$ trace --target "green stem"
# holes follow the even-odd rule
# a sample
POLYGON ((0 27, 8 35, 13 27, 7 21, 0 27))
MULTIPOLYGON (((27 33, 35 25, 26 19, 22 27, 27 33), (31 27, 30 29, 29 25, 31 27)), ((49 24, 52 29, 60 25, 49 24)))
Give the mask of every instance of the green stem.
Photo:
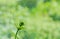
POLYGON ((17 38, 17 36, 19 29, 18 29, 15 36, 15 39, 17 38))

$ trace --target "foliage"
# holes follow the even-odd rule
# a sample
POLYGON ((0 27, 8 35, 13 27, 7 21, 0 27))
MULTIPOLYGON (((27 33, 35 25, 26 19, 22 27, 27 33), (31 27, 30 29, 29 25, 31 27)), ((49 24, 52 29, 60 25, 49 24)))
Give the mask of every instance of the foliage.
POLYGON ((34 8, 35 6, 36 8, 37 0, 21 0, 17 2, 19 3, 18 4, 22 6, 22 7, 26 7, 30 9, 34 8))
POLYGON ((15 0, 0 0, 0 39, 15 39, 15 35, 18 28, 20 28, 19 24, 21 23, 19 22, 24 22, 23 28, 20 30, 19 31, 17 34, 17 39, 60 39, 60 4, 59 6, 60 2, 59 4, 60 1, 58 0, 50 0, 52 1, 48 0, 21 0, 22 1, 18 0, 19 1, 15 0), (43 2, 45 1, 45 3, 43 2))

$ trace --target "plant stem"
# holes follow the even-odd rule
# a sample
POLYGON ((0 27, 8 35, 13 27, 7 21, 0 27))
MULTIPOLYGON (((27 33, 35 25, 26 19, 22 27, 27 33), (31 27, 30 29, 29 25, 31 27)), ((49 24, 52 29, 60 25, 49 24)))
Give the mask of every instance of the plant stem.
POLYGON ((15 36, 15 39, 17 38, 17 36, 19 29, 18 29, 15 36))

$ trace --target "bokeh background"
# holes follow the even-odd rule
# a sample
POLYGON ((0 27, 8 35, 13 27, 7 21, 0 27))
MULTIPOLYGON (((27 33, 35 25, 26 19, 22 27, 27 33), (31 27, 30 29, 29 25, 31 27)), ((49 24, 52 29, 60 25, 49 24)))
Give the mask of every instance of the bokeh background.
POLYGON ((17 39, 60 39, 60 0, 0 0, 0 39, 15 39, 15 35, 17 30, 20 26, 19 25, 20 22, 24 22, 24 26, 23 24, 24 27, 19 31, 17 35, 17 39))

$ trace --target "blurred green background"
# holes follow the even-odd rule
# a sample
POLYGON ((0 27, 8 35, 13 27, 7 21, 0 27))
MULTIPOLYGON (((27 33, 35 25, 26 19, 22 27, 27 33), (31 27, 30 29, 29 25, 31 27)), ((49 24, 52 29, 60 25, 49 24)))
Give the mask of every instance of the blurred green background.
POLYGON ((22 30, 19 31, 17 35, 17 39, 60 39, 60 0, 0 0, 0 39, 15 39, 15 35, 17 30, 17 28, 21 27, 19 25, 19 23, 23 21, 24 23, 24 28, 23 26, 22 30))

